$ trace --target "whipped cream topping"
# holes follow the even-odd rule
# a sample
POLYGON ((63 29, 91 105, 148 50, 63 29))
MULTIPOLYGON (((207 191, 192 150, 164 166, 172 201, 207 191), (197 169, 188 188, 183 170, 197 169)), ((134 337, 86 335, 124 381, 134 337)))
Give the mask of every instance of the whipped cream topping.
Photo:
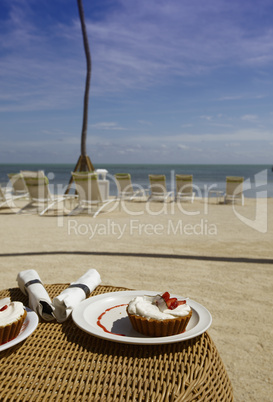
POLYGON ((20 317, 24 314, 24 307, 22 303, 20 302, 12 302, 11 303, 10 298, 5 298, 0 300, 0 326, 3 326, 8 325, 14 322, 20 317), (3 307, 7 306, 7 308, 3 307))
POLYGON ((152 319, 151 318, 159 320, 170 319, 174 319, 178 317, 185 316, 189 314, 191 310, 190 306, 186 303, 182 305, 180 305, 176 308, 172 310, 166 308, 165 310, 161 311, 156 304, 153 304, 153 297, 143 295, 145 296, 138 296, 131 300, 128 306, 128 313, 138 315, 148 319, 152 319))

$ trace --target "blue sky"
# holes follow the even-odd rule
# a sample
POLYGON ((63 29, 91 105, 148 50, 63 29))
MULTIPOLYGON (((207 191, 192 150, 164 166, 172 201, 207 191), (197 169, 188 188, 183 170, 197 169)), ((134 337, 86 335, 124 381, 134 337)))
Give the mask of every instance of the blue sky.
MULTIPOLYGON (((273 4, 270 0, 132 0, 83 0, 84 9, 92 60, 92 73, 89 106, 87 150, 93 163, 247 163, 254 164, 273 163, 273 4)), ((2 0, 0 18, 0 163, 75 163, 79 158, 86 70, 86 62, 76 0, 2 0)))

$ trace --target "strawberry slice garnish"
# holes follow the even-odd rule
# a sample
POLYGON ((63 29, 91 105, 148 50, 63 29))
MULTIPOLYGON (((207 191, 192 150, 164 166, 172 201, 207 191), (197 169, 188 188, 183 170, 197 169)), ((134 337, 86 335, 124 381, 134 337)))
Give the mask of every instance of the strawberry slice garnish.
POLYGON ((182 305, 186 304, 186 300, 180 300, 182 301, 178 301, 177 300, 178 306, 180 305, 182 305))
POLYGON ((178 303, 177 298, 171 298, 166 301, 166 302, 168 309, 172 310, 176 308, 178 305, 178 303))
POLYGON ((167 301, 168 300, 170 299, 170 295, 169 292, 166 292, 164 293, 163 294, 161 297, 165 300, 166 303, 167 301))
POLYGON ((162 312, 165 308, 164 303, 165 302, 168 309, 173 310, 179 306, 185 304, 186 304, 186 300, 179 300, 176 298, 175 297, 171 298, 169 292, 165 292, 161 295, 163 296, 158 295, 157 294, 155 303, 159 308, 162 312))

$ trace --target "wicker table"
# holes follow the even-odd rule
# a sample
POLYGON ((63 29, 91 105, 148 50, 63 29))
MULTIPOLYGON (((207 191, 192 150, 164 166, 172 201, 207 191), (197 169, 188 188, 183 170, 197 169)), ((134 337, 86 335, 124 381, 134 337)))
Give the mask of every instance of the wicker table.
MULTIPOLYGON (((136 345, 116 343, 94 337, 80 330, 70 318, 64 323, 40 321, 37 329, 24 341, 0 353, 0 397, 1 401, 103 401, 223 401, 234 401, 231 384, 217 349, 207 332, 191 340, 166 345, 136 345)), ((0 291, 0 298, 9 296, 14 300, 21 300, 26 306, 28 301, 18 288, 0 291)), ((51 299, 68 286, 67 284, 45 285, 51 299)), ((90 297, 98 294, 127 289, 99 285, 90 297)))

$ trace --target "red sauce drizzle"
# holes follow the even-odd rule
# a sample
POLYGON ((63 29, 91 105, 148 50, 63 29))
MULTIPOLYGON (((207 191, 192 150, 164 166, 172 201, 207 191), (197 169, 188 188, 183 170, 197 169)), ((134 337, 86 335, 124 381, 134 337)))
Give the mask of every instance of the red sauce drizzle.
POLYGON ((1 312, 7 309, 8 307, 8 305, 4 305, 0 310, 0 312, 1 312))
POLYGON ((114 335, 125 336, 124 334, 117 334, 107 330, 105 326, 103 324, 102 326, 101 320, 104 315, 109 311, 115 308, 122 307, 122 306, 126 306, 128 304, 119 304, 121 305, 114 306, 107 309, 98 317, 97 321, 97 325, 102 328, 104 332, 114 334, 114 335))

